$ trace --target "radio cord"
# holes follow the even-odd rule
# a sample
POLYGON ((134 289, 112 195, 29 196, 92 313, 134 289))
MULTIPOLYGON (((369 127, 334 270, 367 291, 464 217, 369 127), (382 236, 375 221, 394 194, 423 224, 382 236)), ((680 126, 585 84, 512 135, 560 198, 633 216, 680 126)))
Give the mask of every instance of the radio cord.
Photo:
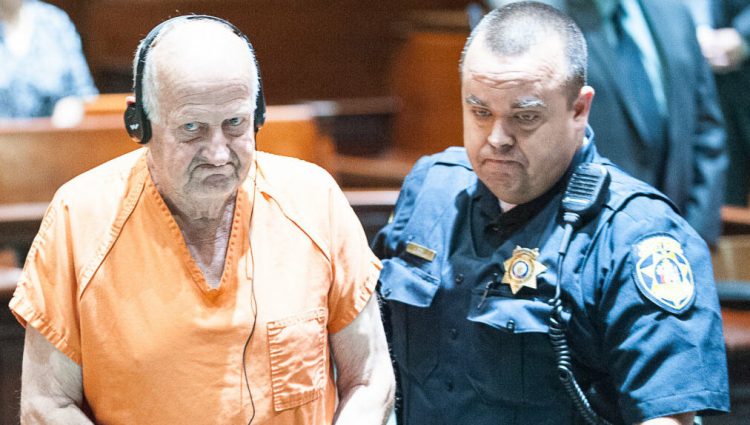
POLYGON ((565 322, 562 317, 561 284, 563 260, 568 248, 574 227, 581 218, 577 213, 565 212, 563 218, 565 225, 565 231, 561 245, 558 252, 556 289, 554 298, 548 301, 552 308, 549 321, 549 335, 552 347, 555 354, 558 376, 566 392, 573 402, 577 411, 589 425, 613 425, 597 414, 593 409, 576 380, 572 370, 571 352, 566 336, 565 322))

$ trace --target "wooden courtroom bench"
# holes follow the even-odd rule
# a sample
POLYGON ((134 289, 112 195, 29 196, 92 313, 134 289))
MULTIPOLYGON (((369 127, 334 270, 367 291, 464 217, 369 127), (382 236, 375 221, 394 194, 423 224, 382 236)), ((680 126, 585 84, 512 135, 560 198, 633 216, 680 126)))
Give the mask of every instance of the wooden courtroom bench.
POLYGON ((723 226, 722 234, 750 234, 750 207, 743 207, 731 205, 725 205, 721 211, 723 226))
POLYGON ((108 93, 99 95, 87 100, 84 105, 85 114, 88 116, 97 115, 117 114, 122 115, 124 111, 127 97, 132 95, 132 93, 108 93))

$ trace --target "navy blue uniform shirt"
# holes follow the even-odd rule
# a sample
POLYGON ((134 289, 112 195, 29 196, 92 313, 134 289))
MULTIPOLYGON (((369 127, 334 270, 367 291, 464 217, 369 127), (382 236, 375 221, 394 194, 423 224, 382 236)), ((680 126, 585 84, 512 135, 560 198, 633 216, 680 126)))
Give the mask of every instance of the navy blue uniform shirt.
POLYGON ((729 402, 725 352, 720 312, 708 250, 702 239, 679 215, 669 200, 655 189, 627 175, 597 154, 593 141, 580 149, 564 179, 539 198, 502 214, 497 199, 477 178, 462 147, 421 159, 406 178, 391 222, 376 237, 373 250, 384 261, 378 289, 386 307, 389 338, 398 371, 401 399, 398 416, 407 424, 583 424, 558 379, 555 360, 547 332, 557 275, 557 253, 562 239, 561 198, 571 170, 581 162, 603 163, 611 177, 602 209, 575 232, 560 272, 568 340, 573 353, 575 375, 598 413, 614 423, 631 423, 683 412, 697 411, 706 414, 728 411, 729 402))

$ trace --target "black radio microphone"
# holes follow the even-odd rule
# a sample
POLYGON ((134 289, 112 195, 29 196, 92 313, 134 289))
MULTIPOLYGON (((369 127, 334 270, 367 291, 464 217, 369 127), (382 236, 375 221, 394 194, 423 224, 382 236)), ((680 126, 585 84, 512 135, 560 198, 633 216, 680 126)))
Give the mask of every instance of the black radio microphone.
POLYGON ((569 181, 562 199, 562 206, 563 220, 566 225, 565 232, 559 252, 563 256, 567 250, 573 230, 585 219, 598 212, 604 203, 610 179, 609 173, 603 165, 594 163, 583 163, 576 168, 569 181))

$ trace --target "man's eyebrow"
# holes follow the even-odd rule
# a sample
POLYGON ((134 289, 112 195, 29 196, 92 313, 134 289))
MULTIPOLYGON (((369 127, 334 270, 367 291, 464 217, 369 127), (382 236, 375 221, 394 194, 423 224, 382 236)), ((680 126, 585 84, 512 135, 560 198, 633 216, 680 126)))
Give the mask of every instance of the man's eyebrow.
POLYGON ((483 107, 487 107, 487 104, 475 96, 474 95, 470 95, 466 97, 465 102, 471 105, 479 106, 483 107))
POLYGON ((518 100, 513 104, 513 108, 521 109, 540 108, 547 108, 547 104, 541 99, 534 97, 523 98, 518 100))

